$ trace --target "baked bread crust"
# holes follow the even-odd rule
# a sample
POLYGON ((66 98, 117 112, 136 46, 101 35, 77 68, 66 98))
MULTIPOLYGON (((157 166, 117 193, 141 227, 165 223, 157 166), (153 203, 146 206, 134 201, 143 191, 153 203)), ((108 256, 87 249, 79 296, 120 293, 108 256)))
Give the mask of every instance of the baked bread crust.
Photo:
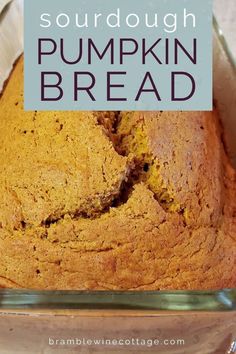
POLYGON ((236 175, 229 162, 221 142, 220 129, 216 112, 124 112, 119 114, 114 112, 23 112, 23 57, 16 66, 0 100, 0 256, 0 287, 43 289, 99 289, 103 290, 214 289, 236 286, 236 275, 233 271, 236 261, 236 175))

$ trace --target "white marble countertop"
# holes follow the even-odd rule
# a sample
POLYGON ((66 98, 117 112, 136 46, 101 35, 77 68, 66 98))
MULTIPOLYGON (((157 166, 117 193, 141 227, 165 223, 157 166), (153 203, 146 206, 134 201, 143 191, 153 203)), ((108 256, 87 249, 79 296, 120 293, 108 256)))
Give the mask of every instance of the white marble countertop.
POLYGON ((236 59, 236 0, 215 0, 213 1, 214 7, 214 13, 218 22, 219 25, 227 41, 230 49, 233 54, 235 59, 236 59))

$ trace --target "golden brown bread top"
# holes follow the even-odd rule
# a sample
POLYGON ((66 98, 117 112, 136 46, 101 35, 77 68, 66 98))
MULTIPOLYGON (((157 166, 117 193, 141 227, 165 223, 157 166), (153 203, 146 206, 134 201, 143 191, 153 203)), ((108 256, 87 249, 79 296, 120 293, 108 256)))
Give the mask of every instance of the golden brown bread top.
POLYGON ((125 135, 121 139, 121 145, 125 151, 132 151, 148 164, 150 168, 148 182, 151 189, 169 210, 182 212, 188 224, 209 225, 215 225, 219 220, 222 210, 224 194, 223 173, 223 155, 216 115, 211 112, 148 112, 144 113, 137 112, 133 113, 123 113, 119 133, 125 135))
POLYGON ((128 159, 119 155, 114 149, 111 143, 98 124, 96 114, 85 112, 78 113, 74 112, 23 112, 23 99, 22 80, 18 80, 22 75, 23 60, 21 60, 16 67, 15 71, 0 101, 1 118, 0 123, 0 144, 1 148, 0 161, 1 166, 0 179, 1 193, 0 208, 3 220, 2 221, 4 227, 19 228, 21 223, 37 226, 50 220, 55 220, 66 214, 75 215, 83 214, 91 215, 105 208, 119 192, 122 181, 126 178, 129 168, 128 159), (14 218, 11 216, 14 209, 14 218))
POLYGON ((0 286, 49 289, 209 289, 236 286, 236 275, 232 271, 236 261, 236 187, 235 172, 230 166, 222 146, 216 113, 196 112, 124 112, 119 114, 114 112, 23 112, 23 60, 20 59, 0 100, 0 162, 2 167, 0 174, 0 286))

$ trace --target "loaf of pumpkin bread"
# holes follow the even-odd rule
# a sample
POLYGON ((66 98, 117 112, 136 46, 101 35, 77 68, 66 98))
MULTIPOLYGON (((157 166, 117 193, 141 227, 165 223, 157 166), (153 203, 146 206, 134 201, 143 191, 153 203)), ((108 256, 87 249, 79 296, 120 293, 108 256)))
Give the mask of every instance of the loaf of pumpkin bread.
POLYGON ((0 100, 0 288, 120 290, 213 289, 236 287, 235 265, 236 261, 236 173, 230 164, 222 143, 220 125, 216 112, 25 112, 23 108, 23 57, 16 65, 0 100))

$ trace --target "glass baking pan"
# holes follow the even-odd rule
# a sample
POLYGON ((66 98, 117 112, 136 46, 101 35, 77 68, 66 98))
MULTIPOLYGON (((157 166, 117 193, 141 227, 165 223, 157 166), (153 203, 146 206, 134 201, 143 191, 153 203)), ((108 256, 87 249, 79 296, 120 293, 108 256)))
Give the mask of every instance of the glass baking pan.
MULTIPOLYGON (((236 345, 234 341, 236 337, 236 289, 224 289, 217 291, 156 291, 148 292, 140 291, 136 292, 92 291, 46 291, 14 290, 0 289, 0 353, 69 353, 78 352, 79 348, 83 352, 140 352, 151 351, 163 353, 180 353, 213 354, 236 353, 236 345), (94 338, 116 339, 129 340, 129 344, 108 344, 104 342, 97 344, 93 343, 94 338), (131 342, 131 338, 142 338, 146 340, 146 346, 131 342), (64 345, 55 340, 73 338, 75 340, 64 345), (85 341, 81 344, 76 344, 75 339, 91 340, 90 345, 85 341), (153 344, 155 338, 159 340, 159 344, 153 344), (177 342, 177 338, 182 340, 182 344, 177 342), (164 344, 166 339, 169 344, 164 344)), ((214 98, 219 110, 224 127, 227 133, 227 149, 232 162, 236 167, 236 66, 220 30, 214 19, 214 98)))

